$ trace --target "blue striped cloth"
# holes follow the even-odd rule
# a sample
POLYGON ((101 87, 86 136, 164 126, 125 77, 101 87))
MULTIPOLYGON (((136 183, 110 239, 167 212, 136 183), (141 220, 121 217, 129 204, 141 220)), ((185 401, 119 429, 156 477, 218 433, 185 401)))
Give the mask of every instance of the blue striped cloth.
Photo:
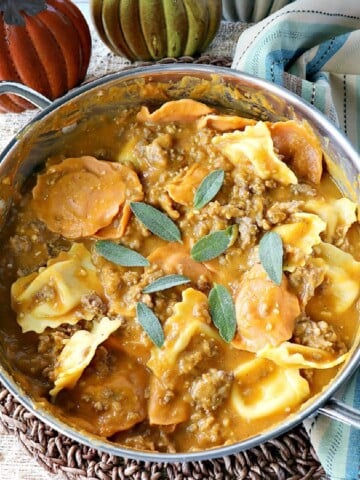
MULTIPOLYGON (((332 420, 327 417, 319 415, 313 419, 304 422, 305 427, 309 434, 313 445, 324 468, 330 478, 334 480, 342 479, 347 480, 359 480, 360 476, 360 430, 346 425, 337 421, 332 420)), ((360 410, 360 372, 358 371, 346 385, 337 393, 336 397, 343 402, 360 410)))
MULTIPOLYGON (((294 91, 323 112, 342 129, 356 148, 360 151, 360 0, 296 0, 245 30, 239 37, 232 67, 247 72, 284 86, 294 91)), ((319 415, 305 424, 316 452, 328 476, 332 479, 360 480, 360 431, 341 423, 319 415)), ((360 371, 349 382, 336 396, 349 405, 360 410, 360 371)))
POLYGON ((232 67, 290 88, 323 112, 339 125, 355 146, 360 150, 360 0, 296 0, 246 30, 240 35, 232 67))

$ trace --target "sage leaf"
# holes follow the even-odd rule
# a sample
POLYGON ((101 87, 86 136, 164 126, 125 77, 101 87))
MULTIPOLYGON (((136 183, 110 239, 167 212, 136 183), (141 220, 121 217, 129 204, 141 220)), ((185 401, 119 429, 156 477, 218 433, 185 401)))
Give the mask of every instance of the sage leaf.
POLYGON ((177 226, 168 216, 152 206, 142 202, 130 202, 130 207, 135 215, 144 225, 144 226, 154 234, 163 239, 169 241, 176 241, 181 243, 181 234, 179 229, 177 226))
POLYGON ((203 237, 197 242, 194 245, 191 250, 191 257, 198 262, 202 262, 210 260, 217 257, 225 251, 228 247, 232 238, 233 234, 233 226, 229 226, 226 230, 221 230, 213 232, 203 237))
POLYGON ((118 244, 112 241, 106 240, 100 240, 95 243, 95 251, 108 260, 115 264, 127 267, 141 267, 148 266, 151 264, 147 259, 137 252, 131 249, 118 244))
POLYGON ((147 334, 155 345, 160 348, 164 343, 164 333, 161 324, 159 320, 150 308, 145 304, 139 301, 136 306, 137 319, 147 334))
POLYGON ((143 289, 143 293, 153 293, 159 291, 165 290, 170 288, 188 283, 191 281, 188 277, 181 275, 171 274, 173 275, 167 275, 159 278, 152 282, 143 289))
POLYGON ((237 224, 233 224, 232 227, 231 234, 228 246, 228 248, 232 246, 235 243, 239 236, 239 225, 237 224))
POLYGON ((259 253, 260 261, 264 269, 267 273, 269 277, 276 285, 280 285, 282 280, 283 262, 283 244, 280 235, 275 232, 269 232, 264 235, 260 241, 259 246, 259 253))
POLYGON ((226 287, 215 283, 214 286, 211 290, 208 297, 210 314, 214 324, 217 328, 221 337, 227 342, 231 342, 234 337, 236 329, 236 320, 235 307, 230 293, 226 287))
POLYGON ((220 169, 212 172, 205 177, 200 184, 195 193, 194 200, 194 206, 196 209, 200 209, 208 203, 214 198, 221 188, 223 184, 225 175, 224 170, 220 169))

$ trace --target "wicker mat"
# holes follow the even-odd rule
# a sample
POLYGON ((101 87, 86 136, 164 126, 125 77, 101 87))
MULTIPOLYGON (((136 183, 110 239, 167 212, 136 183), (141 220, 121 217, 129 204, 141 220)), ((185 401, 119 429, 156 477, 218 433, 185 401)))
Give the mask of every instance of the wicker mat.
MULTIPOLYGON (((38 419, 24 407, 0 384, 0 422, 6 431, 15 435, 31 456, 48 471, 70 480, 115 480, 122 479, 149 480, 171 479, 176 480, 199 480, 214 479, 218 480, 245 479, 258 480, 262 479, 291 480, 314 480, 327 478, 309 441, 309 437, 301 425, 290 432, 259 446, 231 456, 207 461, 176 464, 141 462, 112 456, 80 444, 68 438, 49 427, 38 419)), ((196 63, 217 65, 229 67, 231 63, 231 57, 206 55, 199 58, 187 57, 162 59, 159 63, 196 63)), ((89 75, 87 82, 96 76, 89 75)), ((152 62, 137 64, 143 66, 152 62)), ((132 68, 128 64, 122 68, 132 68)))

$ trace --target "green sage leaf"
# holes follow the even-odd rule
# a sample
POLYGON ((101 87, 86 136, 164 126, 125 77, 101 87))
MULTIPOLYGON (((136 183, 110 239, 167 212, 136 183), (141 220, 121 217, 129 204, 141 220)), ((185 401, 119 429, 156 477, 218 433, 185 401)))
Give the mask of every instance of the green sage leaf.
POLYGON ((100 240, 95 243, 95 250, 102 256, 113 263, 123 266, 130 267, 139 267, 148 266, 151 264, 147 259, 137 252, 133 250, 118 244, 112 241, 104 240, 100 240))
POLYGON ((276 285, 280 285, 282 280, 283 262, 283 244, 280 235, 275 232, 269 232, 264 235, 260 241, 259 246, 259 253, 260 261, 264 269, 267 273, 269 277, 276 285))
POLYGON ((159 320, 150 308, 145 304, 139 301, 136 306, 137 319, 147 334, 155 345, 160 348, 164 343, 164 333, 161 324, 159 320))
POLYGON ((205 177, 200 184, 195 193, 194 200, 194 206, 196 209, 200 209, 208 203, 214 198, 221 188, 223 184, 225 175, 224 170, 220 169, 212 172, 205 177))
POLYGON ((206 236, 202 237, 199 241, 195 243, 191 250, 191 257, 195 260, 199 262, 207 261, 217 257, 225 251, 228 247, 232 238, 233 234, 233 226, 229 226, 226 230, 221 230, 213 232, 206 236))
POLYGON ((233 226, 232 224, 232 229, 230 238, 228 248, 232 246, 235 243, 239 236, 239 226, 238 224, 234 224, 233 226))
POLYGON ((236 320, 235 307, 230 293, 224 285, 215 284, 211 290, 208 297, 210 314, 214 324, 217 328, 221 337, 227 342, 231 342, 234 337, 236 329, 236 320))
POLYGON ((159 291, 165 290, 170 288, 188 283, 191 281, 188 277, 181 275, 171 274, 173 275, 167 275, 159 278, 152 282, 143 289, 143 293, 153 293, 159 291))
POLYGON ((130 202, 131 209, 135 215, 144 225, 144 226, 154 234, 165 240, 181 242, 181 234, 179 229, 175 223, 166 215, 152 206, 142 202, 130 202))

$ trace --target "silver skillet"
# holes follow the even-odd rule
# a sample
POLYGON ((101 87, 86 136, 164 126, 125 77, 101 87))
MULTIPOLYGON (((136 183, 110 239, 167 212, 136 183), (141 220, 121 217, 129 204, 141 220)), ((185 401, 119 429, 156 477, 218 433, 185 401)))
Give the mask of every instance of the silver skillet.
MULTIPOLYGON (((104 77, 75 89, 53 103, 39 94, 21 85, 8 82, 0 82, 0 94, 10 93, 19 95, 40 108, 40 113, 9 143, 0 156, 0 229, 4 225, 12 197, 18 191, 29 174, 49 156, 62 151, 79 129, 83 129, 91 119, 100 121, 107 116, 115 116, 118 109, 142 103, 158 104, 167 100, 189 97, 262 120, 305 119, 310 123, 321 140, 324 151, 332 159, 331 170, 344 194, 360 204, 360 188, 358 180, 360 173, 360 160, 357 153, 342 133, 319 112, 299 97, 278 86, 231 69, 214 66, 187 64, 178 65, 174 64, 137 68, 124 71, 104 77), (161 86, 161 99, 150 86, 154 84, 161 86)), ((360 364, 359 339, 352 349, 348 359, 337 375, 324 390, 287 419, 262 433, 231 445, 196 452, 171 454, 139 451, 125 448, 71 427, 49 412, 45 403, 35 403, 15 381, 0 344, 0 380, 11 393, 30 411, 49 426, 81 443, 113 455, 146 461, 178 462, 197 461, 226 456, 256 446, 293 428, 305 419, 320 413, 360 429, 360 412, 338 401, 334 395, 350 378, 360 364)))

